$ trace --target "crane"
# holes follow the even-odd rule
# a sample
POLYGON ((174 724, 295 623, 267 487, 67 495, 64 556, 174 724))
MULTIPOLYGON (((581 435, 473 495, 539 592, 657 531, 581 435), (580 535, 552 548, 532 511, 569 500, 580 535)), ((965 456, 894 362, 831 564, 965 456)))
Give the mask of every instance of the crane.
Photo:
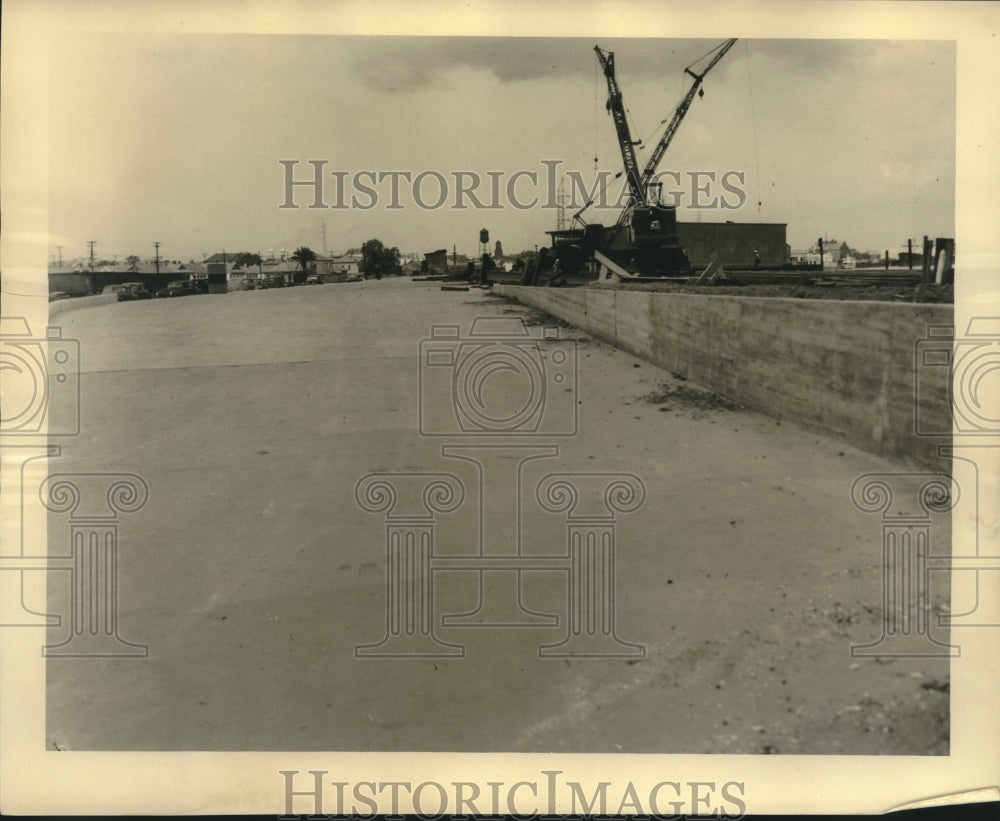
POLYGON ((675 111, 652 155, 641 171, 634 148, 642 142, 633 140, 621 91, 616 75, 614 54, 594 45, 608 88, 607 110, 613 118, 629 194, 627 203, 612 226, 585 223, 580 215, 593 203, 589 202, 573 216, 573 225, 580 224, 582 229, 551 231, 555 259, 563 273, 576 273, 588 259, 607 260, 621 270, 632 269, 642 276, 660 277, 681 274, 690 270, 690 263, 679 241, 675 208, 661 204, 658 194, 660 186, 652 181, 658 166, 697 94, 702 94, 701 85, 706 75, 735 44, 736 38, 724 42, 684 69, 694 79, 691 87, 675 111), (691 68, 710 55, 711 59, 699 73, 691 68))
MULTIPOLYGON (((701 85, 704 78, 732 47, 737 42, 737 38, 731 38, 716 47, 714 56, 700 73, 693 72, 690 65, 683 70, 694 79, 690 88, 681 102, 677 107, 673 116, 637 180, 634 189, 630 181, 631 202, 619 216, 616 226, 620 228, 627 222, 634 206, 647 204, 649 186, 666 151, 677 132, 693 101, 696 94, 704 95, 701 85), (639 197, 635 193, 636 189, 640 192, 639 197)), ((613 59, 611 65, 613 73, 613 59)))

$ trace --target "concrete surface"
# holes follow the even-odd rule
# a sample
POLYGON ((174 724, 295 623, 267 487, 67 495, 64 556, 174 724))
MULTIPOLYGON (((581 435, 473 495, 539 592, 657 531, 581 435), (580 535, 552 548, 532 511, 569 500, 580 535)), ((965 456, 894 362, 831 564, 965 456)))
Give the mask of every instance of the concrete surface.
POLYGON ((53 317, 72 310, 95 307, 102 305, 113 304, 117 303, 117 295, 113 294, 98 294, 98 295, 87 297, 79 297, 60 300, 55 301, 49 304, 49 316, 53 317))
MULTIPOLYGON (((145 507, 119 517, 119 637, 149 646, 149 657, 47 660, 47 732, 50 748, 77 750, 348 750, 940 754, 948 752, 948 660, 850 658, 850 644, 876 642, 883 626, 880 517, 853 507, 850 488, 862 473, 900 473, 884 459, 752 412, 724 407, 700 392, 680 389, 669 373, 565 326, 560 341, 538 343, 548 369, 557 346, 575 345, 578 366, 578 434, 532 439, 560 453, 524 463, 518 487, 510 451, 479 449, 493 486, 480 503, 475 462, 443 455, 444 439, 418 435, 419 344, 436 322, 468 327, 475 317, 524 317, 538 334, 535 312, 482 292, 446 293, 435 283, 386 280, 100 306, 59 316, 65 337, 80 339, 83 433, 67 441, 50 472, 135 472, 150 488, 145 507), (459 560, 482 551, 508 557, 554 555, 566 550, 565 515, 542 511, 532 493, 541 476, 553 472, 635 474, 645 486, 645 504, 616 519, 615 631, 622 641, 644 646, 646 655, 614 658, 539 658, 538 646, 557 644, 567 629, 567 573, 561 568, 521 572, 522 608, 559 619, 533 627, 483 628, 488 612, 442 627, 440 616, 476 611, 480 578, 459 560), (434 625, 439 640, 466 648, 464 658, 355 658, 355 646, 376 643, 386 634, 386 526, 383 514, 363 511, 354 497, 358 480, 372 472, 451 472, 465 485, 465 504, 436 518, 434 552, 459 563, 434 573, 434 625)), ((516 595, 514 570, 483 573, 484 595, 496 605, 516 595)), ((68 613, 66 574, 51 574, 47 612, 68 613)), ((67 552, 68 528, 65 514, 49 516, 50 552, 67 552)), ((931 522, 935 551, 948 550, 948 521, 931 522)), ((946 608, 947 579, 930 591, 935 613, 946 608)), ((921 479, 893 477, 902 499, 921 479)), ((48 639, 65 639, 68 618, 48 639)))
POLYGON ((555 289, 501 285, 496 290, 551 313, 670 372, 717 391, 758 410, 838 438, 870 452, 922 468, 948 471, 949 465, 937 455, 938 445, 949 444, 950 437, 917 436, 915 410, 918 402, 922 432, 950 431, 949 368, 935 365, 919 367, 919 391, 915 384, 915 364, 920 346, 950 347, 951 338, 928 339, 928 328, 954 325, 952 305, 671 294, 587 288, 555 289))

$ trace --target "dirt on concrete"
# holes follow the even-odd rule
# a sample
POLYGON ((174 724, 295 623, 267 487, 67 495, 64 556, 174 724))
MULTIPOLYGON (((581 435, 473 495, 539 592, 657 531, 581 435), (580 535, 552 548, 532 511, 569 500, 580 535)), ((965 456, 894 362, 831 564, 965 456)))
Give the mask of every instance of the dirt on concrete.
POLYGON ((688 410, 699 411, 713 410, 734 411, 746 410, 745 406, 729 398, 712 391, 687 384, 684 376, 673 374, 673 381, 665 382, 656 390, 646 396, 645 401, 652 405, 656 405, 661 412, 688 410))

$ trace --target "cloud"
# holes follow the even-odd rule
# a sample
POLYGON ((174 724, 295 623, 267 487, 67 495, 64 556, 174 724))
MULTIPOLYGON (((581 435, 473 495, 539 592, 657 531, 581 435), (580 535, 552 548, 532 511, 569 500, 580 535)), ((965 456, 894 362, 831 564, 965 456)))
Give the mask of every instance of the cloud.
POLYGON ((371 38, 364 51, 353 60, 353 67, 361 83, 372 90, 401 93, 430 87, 447 81, 449 73, 462 69, 486 72, 502 84, 549 78, 592 79, 597 71, 597 60, 592 48, 597 44, 607 51, 620 50, 619 70, 636 79, 658 79, 678 71, 688 61, 693 61, 722 41, 715 40, 618 39, 466 37, 386 38, 371 38))
POLYGON ((567 65, 574 72, 580 60, 566 39, 484 38, 450 37, 408 38, 372 38, 365 51, 354 59, 354 69, 363 85, 374 90, 401 93, 430 87, 446 82, 448 73, 464 68, 486 72, 502 83, 531 80, 566 73, 567 65))
MULTIPOLYGON (((632 83, 645 82, 683 81, 682 68, 693 63, 706 64, 702 58, 722 43, 723 39, 599 38, 410 37, 366 37, 363 51, 353 60, 353 68, 362 85, 374 91, 404 93, 440 85, 447 87, 450 74, 464 68, 485 72, 501 84, 547 78, 592 79, 598 66, 592 46, 616 52, 619 77, 632 83)), ((747 52, 765 70, 792 76, 801 72, 822 75, 848 71, 871 53, 873 42, 853 40, 771 40, 742 40, 736 47, 747 52)), ((746 72, 745 62, 728 59, 720 65, 719 73, 746 72)))

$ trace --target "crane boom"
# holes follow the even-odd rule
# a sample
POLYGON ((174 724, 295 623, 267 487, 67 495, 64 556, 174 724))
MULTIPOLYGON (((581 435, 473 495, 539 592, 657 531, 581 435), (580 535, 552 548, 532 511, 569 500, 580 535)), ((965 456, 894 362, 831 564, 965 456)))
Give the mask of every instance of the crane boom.
POLYGON ((645 198, 644 186, 642 185, 634 149, 634 144, 627 121, 621 90, 618 85, 615 73, 614 52, 605 53, 600 47, 595 45, 595 49, 606 79, 609 93, 607 107, 613 117, 630 193, 633 201, 644 202, 645 198))
POLYGON ((677 108, 671 120, 647 162, 638 180, 638 185, 643 195, 639 198, 633 197, 632 202, 621 213, 616 224, 620 227, 627 222, 634 206, 645 204, 649 185, 667 149, 672 141, 700 88, 703 79, 731 48, 737 42, 737 38, 730 38, 723 43, 701 73, 696 73, 688 66, 684 72, 695 78, 689 90, 677 108))
POLYGON ((715 66, 737 41, 737 38, 730 38, 722 45, 700 74, 694 72, 688 67, 684 71, 695 79, 683 100, 677 108, 672 119, 646 164, 640 180, 645 187, 651 180, 667 148, 671 142, 687 112, 706 75, 715 66))

